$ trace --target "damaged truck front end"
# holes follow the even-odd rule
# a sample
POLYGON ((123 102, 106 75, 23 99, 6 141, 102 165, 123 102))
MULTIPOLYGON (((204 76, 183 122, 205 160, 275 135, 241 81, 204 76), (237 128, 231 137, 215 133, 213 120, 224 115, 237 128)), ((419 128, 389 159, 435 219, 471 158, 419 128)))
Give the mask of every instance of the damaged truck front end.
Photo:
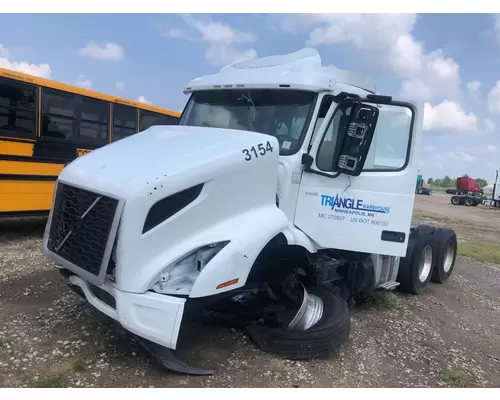
MULTIPOLYGON (((44 238, 44 253, 62 269, 72 285, 96 308, 121 324, 123 328, 135 335, 159 356, 160 346, 175 350, 186 303, 191 298, 210 298, 243 286, 255 259, 267 242, 288 225, 286 217, 275 205, 275 193, 278 157, 276 139, 249 132, 235 132, 219 129, 206 129, 198 135, 196 127, 153 127, 148 130, 122 141, 95 151, 74 161, 63 170, 57 182, 53 203, 44 238), (250 164, 244 160, 241 150, 260 142, 267 146, 267 155, 250 164), (179 158, 176 153, 189 142, 192 153, 179 158), (127 168, 130 174, 126 177, 119 172, 127 168), (143 158, 137 151, 150 156, 143 158)), ((168 350, 164 349, 160 358, 165 359, 168 350)))

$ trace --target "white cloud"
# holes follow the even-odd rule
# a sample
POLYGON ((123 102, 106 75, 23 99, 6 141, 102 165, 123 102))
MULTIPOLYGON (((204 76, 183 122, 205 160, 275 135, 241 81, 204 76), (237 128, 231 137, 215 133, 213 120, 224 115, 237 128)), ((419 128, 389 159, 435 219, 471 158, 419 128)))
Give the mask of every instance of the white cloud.
POLYGON ((235 45, 239 45, 252 43, 256 41, 255 35, 251 33, 239 31, 232 28, 226 24, 210 20, 204 21, 197 19, 190 15, 184 15, 183 19, 190 27, 197 31, 203 41, 207 44, 207 48, 205 54, 206 59, 214 65, 223 66, 236 62, 248 59, 254 59, 258 54, 254 48, 238 49, 235 45))
POLYGON ((137 101, 142 102, 140 103, 151 104, 153 103, 151 102, 144 97, 146 96, 142 96, 142 95, 138 97, 137 101))
POLYGON ((420 55, 420 59, 422 67, 421 71, 415 71, 415 75, 408 79, 404 80, 402 84, 401 95, 409 98, 413 98, 417 100, 429 100, 447 97, 455 98, 459 95, 460 83, 459 66, 453 59, 445 56, 441 50, 437 50, 426 54, 422 52, 420 55))
POLYGON ((187 38, 186 34, 185 33, 182 29, 174 27, 173 27, 165 30, 162 35, 166 37, 173 38, 187 38))
POLYGON ((446 57, 440 48, 426 53, 423 43, 415 39, 412 33, 418 17, 414 14, 312 14, 288 17, 282 26, 286 31, 297 30, 304 26, 312 26, 307 44, 312 46, 351 43, 371 63, 403 80, 401 91, 401 95, 405 97, 428 101, 436 99, 453 98, 458 96, 460 83, 459 66, 452 58, 446 57))
POLYGON ((490 90, 487 96, 488 105, 488 109, 491 113, 500 115, 500 80, 497 80, 495 84, 490 90))
POLYGON ((424 105, 424 120, 423 129, 426 131, 446 131, 450 133, 457 132, 476 132, 478 129, 478 119, 476 115, 472 113, 467 114, 464 110, 458 103, 449 100, 445 100, 433 107, 431 104, 426 102, 424 105))
POLYGON ((476 159, 477 158, 465 152, 459 151, 453 151, 451 152, 447 152, 446 155, 449 158, 456 161, 463 161, 467 163, 470 163, 475 161, 476 159))
POLYGON ((473 81, 467 83, 467 88, 469 92, 475 94, 479 92, 480 90, 481 84, 482 83, 477 80, 473 80, 473 81))
POLYGON ((115 84, 116 89, 120 90, 124 90, 125 86, 123 82, 119 80, 117 80, 115 84))
POLYGON ((487 150, 490 152, 495 152, 497 151, 497 147, 493 145, 489 144, 488 146, 487 144, 487 150))
POLYGON ((114 61, 118 61, 124 59, 124 52, 120 45, 113 42, 106 42, 98 43, 94 41, 90 41, 83 49, 82 47, 79 51, 80 55, 92 58, 101 60, 114 61))
POLYGON ((84 75, 79 75, 75 83, 75 85, 88 89, 91 89, 92 85, 92 84, 91 80, 87 79, 86 79, 84 75))
POLYGON ((10 54, 9 50, 0 44, 0 67, 3 68, 44 78, 50 78, 52 71, 48 63, 33 64, 23 61, 11 61, 8 59, 10 54))
POLYGON ((8 58, 10 54, 10 53, 7 48, 0 44, 0 57, 3 58, 8 58))

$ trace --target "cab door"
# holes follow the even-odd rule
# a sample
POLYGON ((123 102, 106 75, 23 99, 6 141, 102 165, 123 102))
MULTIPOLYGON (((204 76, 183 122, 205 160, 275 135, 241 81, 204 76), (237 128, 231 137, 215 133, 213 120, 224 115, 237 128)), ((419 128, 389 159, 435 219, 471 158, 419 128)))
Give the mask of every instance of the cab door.
POLYGON ((370 98, 346 103, 333 101, 323 121, 316 121, 319 125, 312 140, 309 152, 302 158, 306 165, 301 180, 294 224, 315 241, 320 247, 394 256, 405 256, 412 217, 415 193, 415 177, 417 173, 417 148, 420 142, 422 116, 415 105, 395 101, 388 97, 372 96, 370 98), (363 133, 363 124, 353 116, 353 110, 360 110, 364 106, 373 111, 370 115, 370 129, 365 129, 365 138, 356 141, 356 131, 363 133))

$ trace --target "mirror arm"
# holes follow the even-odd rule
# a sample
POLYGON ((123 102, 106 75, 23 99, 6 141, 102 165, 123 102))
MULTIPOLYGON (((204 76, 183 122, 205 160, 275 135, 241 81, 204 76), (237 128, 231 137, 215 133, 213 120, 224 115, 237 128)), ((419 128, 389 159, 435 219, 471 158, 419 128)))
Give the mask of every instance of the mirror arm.
POLYGON ((313 156, 307 153, 303 153, 302 156, 301 160, 301 164, 304 165, 305 169, 308 170, 309 170, 314 160, 313 156))
POLYGON ((388 96, 372 94, 368 94, 366 97, 367 100, 373 101, 379 104, 385 104, 387 105, 391 103, 392 101, 392 96, 388 96))
POLYGON ((358 95, 358 94, 346 92, 341 92, 334 96, 333 97, 333 101, 336 103, 338 103, 344 100, 348 99, 352 99, 361 100, 361 96, 358 95))
POLYGON ((307 153, 302 153, 301 163, 304 167, 304 171, 307 172, 313 173, 318 175, 330 178, 335 178, 337 177, 342 173, 338 172, 331 174, 327 173, 313 169, 311 167, 314 160, 313 156, 307 153))

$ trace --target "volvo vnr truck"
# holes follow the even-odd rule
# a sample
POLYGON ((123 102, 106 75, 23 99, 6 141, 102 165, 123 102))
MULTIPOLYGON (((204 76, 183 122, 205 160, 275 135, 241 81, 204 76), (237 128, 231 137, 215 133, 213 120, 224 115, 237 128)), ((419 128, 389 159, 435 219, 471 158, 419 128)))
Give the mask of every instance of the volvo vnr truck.
POLYGON ((304 49, 294 53, 244 61, 223 68, 220 72, 194 79, 184 89, 190 97, 177 126, 153 126, 140 133, 98 149, 71 162, 59 176, 42 247, 72 287, 100 311, 115 320, 168 368, 192 374, 205 374, 213 372, 183 364, 173 353, 189 318, 241 325, 262 349, 288 359, 306 359, 328 355, 344 342, 350 333, 349 308, 360 294, 397 288, 415 294, 424 292, 430 281, 444 283, 453 271, 458 244, 454 230, 412 225, 415 185, 422 130, 422 105, 378 94, 374 84, 366 77, 324 65, 315 49, 304 49))

